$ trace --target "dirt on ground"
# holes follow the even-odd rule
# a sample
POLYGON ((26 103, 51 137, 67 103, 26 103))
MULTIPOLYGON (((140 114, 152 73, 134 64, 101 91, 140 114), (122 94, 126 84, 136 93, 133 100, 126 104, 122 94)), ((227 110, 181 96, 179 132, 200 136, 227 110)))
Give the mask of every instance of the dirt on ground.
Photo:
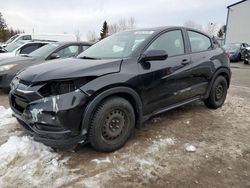
MULTIPOLYGON (((35 187, 176 187, 246 187, 250 187, 250 67, 241 63, 232 63, 232 70, 233 74, 231 84, 225 104, 222 108, 215 110, 207 109, 202 102, 196 102, 170 111, 153 118, 145 123, 144 127, 135 131, 132 137, 125 146, 116 152, 108 153, 95 152, 89 145, 79 147, 77 151, 55 151, 48 147, 34 141, 18 124, 16 120, 7 115, 0 119, 0 187, 27 187, 31 185, 35 187)), ((0 106, 6 106, 4 113, 8 114, 8 98, 6 93, 0 93, 0 106)))

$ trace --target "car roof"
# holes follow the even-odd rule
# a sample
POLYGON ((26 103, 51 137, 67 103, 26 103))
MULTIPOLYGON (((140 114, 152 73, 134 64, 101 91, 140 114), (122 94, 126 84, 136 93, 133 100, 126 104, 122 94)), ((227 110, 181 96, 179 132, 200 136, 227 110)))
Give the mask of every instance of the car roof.
MULTIPOLYGON (((126 30, 129 31, 154 31, 158 33, 169 29, 185 29, 195 31, 203 34, 211 38, 213 37, 207 33, 200 30, 199 30, 192 28, 181 26, 159 26, 161 27, 157 27, 145 28, 138 29, 126 30)), ((126 32, 125 30, 124 32, 126 32)))
POLYGON ((70 42, 54 42, 55 44, 59 44, 60 46, 65 45, 70 45, 75 44, 80 45, 78 44, 83 45, 92 45, 95 43, 87 42, 82 42, 72 41, 70 42))

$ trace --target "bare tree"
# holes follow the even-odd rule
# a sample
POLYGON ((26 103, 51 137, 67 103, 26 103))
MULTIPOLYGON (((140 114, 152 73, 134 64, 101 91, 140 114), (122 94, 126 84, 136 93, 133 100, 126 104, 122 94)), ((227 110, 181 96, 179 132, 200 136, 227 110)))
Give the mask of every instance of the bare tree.
POLYGON ((91 42, 95 42, 99 40, 98 39, 96 32, 95 34, 95 31, 88 31, 87 36, 86 35, 87 40, 91 42))
POLYGON ((127 29, 127 24, 125 19, 121 19, 118 21, 118 25, 121 31, 123 31, 127 29))
POLYGON ((131 17, 127 20, 123 18, 121 19, 116 23, 112 23, 114 24, 109 25, 109 35, 111 35, 120 31, 122 31, 136 28, 135 24, 136 22, 135 23, 135 18, 131 17))
POLYGON ((80 32, 81 31, 77 30, 75 32, 76 41, 80 41, 80 32))
POLYGON ((206 32, 211 35, 213 36, 217 34, 219 29, 217 23, 208 23, 205 29, 205 33, 206 32))
POLYGON ((111 35, 120 31, 120 29, 117 23, 115 23, 109 26, 109 34, 111 35))
POLYGON ((203 28, 201 24, 194 22, 196 21, 189 20, 185 22, 184 25, 186 27, 187 27, 199 30, 203 30, 203 28))
POLYGON ((135 27, 135 18, 134 17, 130 17, 127 22, 128 24, 128 28, 130 29, 134 29, 135 27))

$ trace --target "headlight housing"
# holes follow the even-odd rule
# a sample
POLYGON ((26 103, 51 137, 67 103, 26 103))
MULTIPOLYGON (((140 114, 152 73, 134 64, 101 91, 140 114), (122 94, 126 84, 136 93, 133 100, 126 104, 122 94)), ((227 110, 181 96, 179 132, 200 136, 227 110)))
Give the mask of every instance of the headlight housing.
POLYGON ((67 93, 72 92, 78 89, 82 86, 84 85, 95 78, 96 77, 86 77, 84 78, 83 78, 72 80, 54 81, 46 83, 38 92, 44 97, 55 96, 55 95, 59 95, 67 93))
POLYGON ((0 68, 0 72, 3 71, 9 70, 10 69, 18 65, 16 64, 10 64, 6 65, 1 65, 0 68))

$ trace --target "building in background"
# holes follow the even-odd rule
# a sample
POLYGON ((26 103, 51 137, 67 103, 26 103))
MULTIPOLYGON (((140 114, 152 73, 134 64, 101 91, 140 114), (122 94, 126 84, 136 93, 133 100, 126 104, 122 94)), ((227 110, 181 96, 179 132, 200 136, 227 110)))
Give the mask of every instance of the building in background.
POLYGON ((225 42, 228 43, 246 43, 250 44, 250 0, 243 0, 228 6, 228 13, 227 18, 225 42))

